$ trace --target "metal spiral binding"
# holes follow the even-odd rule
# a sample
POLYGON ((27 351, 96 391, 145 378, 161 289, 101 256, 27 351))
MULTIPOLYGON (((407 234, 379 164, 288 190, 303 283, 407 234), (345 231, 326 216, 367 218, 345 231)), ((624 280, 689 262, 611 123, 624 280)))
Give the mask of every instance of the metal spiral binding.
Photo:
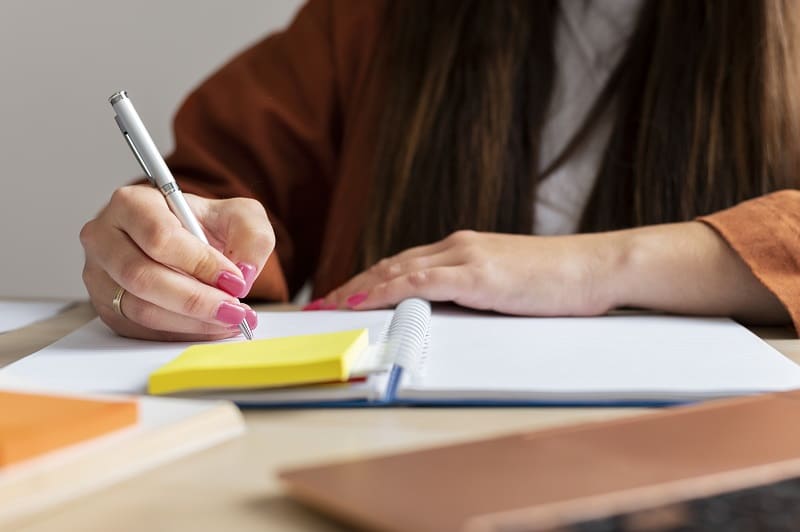
POLYGON ((430 338, 431 307, 429 302, 418 298, 412 298, 403 301, 397 306, 389 327, 386 339, 386 354, 389 360, 416 376, 421 375, 424 369, 430 338))

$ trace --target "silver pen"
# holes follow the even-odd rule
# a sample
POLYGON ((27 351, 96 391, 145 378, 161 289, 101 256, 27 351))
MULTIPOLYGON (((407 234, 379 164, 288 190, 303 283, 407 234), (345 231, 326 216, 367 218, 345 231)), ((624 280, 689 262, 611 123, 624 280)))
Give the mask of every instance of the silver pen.
MULTIPOLYGON (((205 244, 209 244, 200 224, 190 209, 173 176, 162 157, 125 91, 118 91, 108 99, 116 114, 115 119, 127 143, 150 183, 161 191, 170 209, 180 221, 183 226, 205 244)), ((238 325, 245 338, 252 341, 252 332, 247 322, 244 320, 238 325)))

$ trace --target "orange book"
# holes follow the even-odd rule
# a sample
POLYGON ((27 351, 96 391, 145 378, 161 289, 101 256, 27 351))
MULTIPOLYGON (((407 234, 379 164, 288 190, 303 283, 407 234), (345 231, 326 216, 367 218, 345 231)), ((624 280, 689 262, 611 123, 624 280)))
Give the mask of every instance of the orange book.
POLYGON ((137 423, 138 417, 137 403, 133 401, 108 401, 81 399, 72 397, 0 391, 0 468, 72 444, 87 440, 137 423))

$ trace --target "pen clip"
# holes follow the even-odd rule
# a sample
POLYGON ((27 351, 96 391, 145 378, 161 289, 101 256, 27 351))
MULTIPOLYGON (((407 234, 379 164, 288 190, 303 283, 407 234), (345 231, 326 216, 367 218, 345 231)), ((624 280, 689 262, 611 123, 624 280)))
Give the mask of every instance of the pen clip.
POLYGON ((115 115, 115 120, 132 152, 145 174, 149 182, 155 187, 156 184, 152 174, 145 163, 118 115, 115 115))

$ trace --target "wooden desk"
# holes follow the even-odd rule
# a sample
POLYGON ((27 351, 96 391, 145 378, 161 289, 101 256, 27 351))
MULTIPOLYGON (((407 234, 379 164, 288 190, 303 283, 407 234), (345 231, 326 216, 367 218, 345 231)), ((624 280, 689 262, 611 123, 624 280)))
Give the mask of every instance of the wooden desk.
MULTIPOLYGON (((24 523, 18 530, 30 531, 74 530, 89 531, 190 530, 194 532, 225 530, 247 531, 284 530, 345 530, 339 526, 303 508, 284 497, 275 472, 286 467, 437 445, 533 428, 636 414, 640 409, 599 409, 513 408, 478 409, 394 408, 380 409, 245 411, 248 431, 243 437, 172 463, 35 517, 24 523)), ((93 318, 95 314, 87 303, 80 303, 55 318, 0 336, 0 366, 7 364, 48 344, 93 318)), ((764 329, 757 332, 794 360, 800 362, 800 343, 786 330, 764 329)))

